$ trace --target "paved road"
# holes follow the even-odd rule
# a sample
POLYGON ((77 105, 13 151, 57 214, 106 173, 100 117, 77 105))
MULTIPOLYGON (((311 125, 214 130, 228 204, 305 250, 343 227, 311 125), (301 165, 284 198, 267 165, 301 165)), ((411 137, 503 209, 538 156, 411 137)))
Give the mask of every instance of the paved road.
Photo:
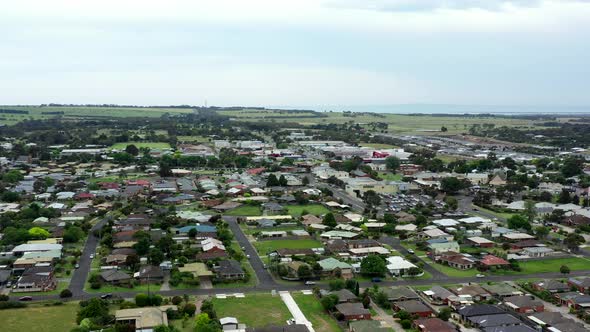
POLYGON ((257 287, 263 285, 271 287, 277 285, 275 281, 270 274, 268 270, 264 268, 264 264, 260 258, 256 250, 247 238, 240 227, 237 222, 237 217, 229 216, 224 216, 223 218, 228 224, 235 238, 241 247, 245 249, 245 254, 250 255, 249 261, 255 272, 258 282, 257 287))
MULTIPOLYGON (((391 236, 385 236, 378 240, 380 242, 386 244, 390 246, 399 252, 404 256, 410 254, 405 247, 402 246, 399 239, 391 236)), ((436 281, 448 281, 449 277, 436 269, 429 264, 423 261, 420 257, 416 256, 418 259, 424 263, 423 269, 428 272, 433 276, 431 280, 436 281)))
POLYGON ((95 254, 99 241, 98 237, 94 236, 93 231, 100 229, 108 222, 109 218, 105 217, 95 224, 90 231, 83 251, 78 263, 80 268, 74 270, 69 287, 68 287, 74 296, 80 296, 85 294, 84 290, 84 286, 90 271, 92 261, 89 256, 95 254))

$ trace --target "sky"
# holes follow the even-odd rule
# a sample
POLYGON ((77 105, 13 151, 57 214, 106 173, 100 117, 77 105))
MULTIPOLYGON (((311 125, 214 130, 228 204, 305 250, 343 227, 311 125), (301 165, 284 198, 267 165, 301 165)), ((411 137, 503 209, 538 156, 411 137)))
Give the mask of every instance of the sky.
POLYGON ((140 0, 52 0, 0 2, 0 104, 30 104, 53 103, 163 105, 181 104, 230 106, 235 105, 261 106, 284 105, 289 106, 423 104, 571 106, 590 106, 590 0, 316 0, 213 0, 140 0))

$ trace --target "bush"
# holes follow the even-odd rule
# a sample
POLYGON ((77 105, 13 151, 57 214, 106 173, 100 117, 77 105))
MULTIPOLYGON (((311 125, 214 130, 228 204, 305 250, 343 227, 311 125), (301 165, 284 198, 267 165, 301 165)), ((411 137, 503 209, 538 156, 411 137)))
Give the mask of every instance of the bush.
POLYGON ((177 305, 178 305, 183 301, 182 297, 178 296, 174 296, 171 300, 172 304, 177 305))
POLYGON ((72 293, 69 289, 65 289, 61 291, 59 295, 60 298, 68 298, 72 297, 73 294, 72 293))
POLYGON ((196 309, 196 305, 192 303, 186 303, 183 308, 182 310, 184 314, 186 314, 189 316, 194 316, 196 309))
POLYGON ((4 301, 0 302, 0 310, 5 309, 19 308, 23 308, 26 307, 26 304, 22 302, 14 301, 4 301))
POLYGON ((400 325, 405 329, 410 329, 412 325, 412 322, 410 320, 406 319, 400 321, 400 325))
POLYGON ((0 302, 7 301, 9 300, 9 296, 4 294, 0 294, 0 302))

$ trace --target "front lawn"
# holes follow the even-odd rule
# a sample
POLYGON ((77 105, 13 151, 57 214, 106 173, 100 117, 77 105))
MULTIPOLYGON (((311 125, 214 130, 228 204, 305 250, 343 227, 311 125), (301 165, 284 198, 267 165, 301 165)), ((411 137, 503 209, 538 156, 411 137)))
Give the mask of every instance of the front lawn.
POLYGON ((218 317, 233 317, 237 318, 238 322, 246 324, 249 327, 261 327, 269 325, 285 325, 287 320, 292 317, 288 309, 279 296, 272 296, 269 294, 246 294, 245 298, 238 298, 232 297, 224 299, 213 298, 213 304, 218 317))
POLYGON ((434 262, 428 258, 423 258, 425 262, 437 270, 451 277, 474 277, 476 274, 481 273, 476 270, 477 269, 462 270, 456 269, 446 265, 439 264, 434 262))
POLYGON ((298 217, 306 212, 313 215, 320 216, 325 214, 330 211, 324 206, 319 204, 311 204, 309 205, 289 205, 285 206, 289 214, 294 217, 298 217))
POLYGON ((257 250, 260 255, 265 255, 278 249, 283 248, 294 249, 298 249, 317 248, 322 247, 322 243, 320 241, 308 239, 302 239, 298 240, 274 240, 258 241, 253 243, 257 250))
POLYGON ((154 284, 149 285, 145 284, 135 286, 132 288, 124 287, 120 287, 106 284, 102 285, 100 289, 92 289, 87 281, 83 291, 90 293, 106 293, 129 292, 147 292, 149 287, 149 291, 159 291, 162 285, 154 284))
POLYGON ((235 216, 261 216, 262 212, 259 206, 256 206, 244 205, 228 211, 227 210, 224 214, 226 215, 235 216))
POLYGON ((18 332, 25 331, 48 332, 62 331, 66 332, 76 327, 76 315, 78 308, 78 302, 68 302, 61 305, 50 305, 46 306, 42 304, 32 304, 25 308, 0 310, 0 318, 1 326, 0 330, 4 332, 18 332))
POLYGON ((319 300, 313 295, 305 295, 301 293, 292 293, 292 296, 299 307, 305 316, 312 324, 313 328, 317 331, 334 332, 338 332, 342 331, 335 319, 324 310, 319 300))

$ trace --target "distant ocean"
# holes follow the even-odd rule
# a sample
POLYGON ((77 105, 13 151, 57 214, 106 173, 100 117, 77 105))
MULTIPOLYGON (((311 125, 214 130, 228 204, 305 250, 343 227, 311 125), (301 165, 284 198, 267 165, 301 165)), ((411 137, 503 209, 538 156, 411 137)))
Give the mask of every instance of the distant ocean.
POLYGON ((536 114, 558 114, 562 115, 567 114, 585 115, 590 115, 590 106, 497 106, 475 105, 458 105, 436 104, 399 104, 395 105, 363 105, 349 106, 327 105, 305 106, 272 106, 272 108, 287 109, 301 109, 312 110, 320 112, 327 112, 331 111, 340 112, 345 111, 402 114, 415 114, 419 113, 426 114, 480 114, 484 113, 488 114, 511 115, 536 114))

